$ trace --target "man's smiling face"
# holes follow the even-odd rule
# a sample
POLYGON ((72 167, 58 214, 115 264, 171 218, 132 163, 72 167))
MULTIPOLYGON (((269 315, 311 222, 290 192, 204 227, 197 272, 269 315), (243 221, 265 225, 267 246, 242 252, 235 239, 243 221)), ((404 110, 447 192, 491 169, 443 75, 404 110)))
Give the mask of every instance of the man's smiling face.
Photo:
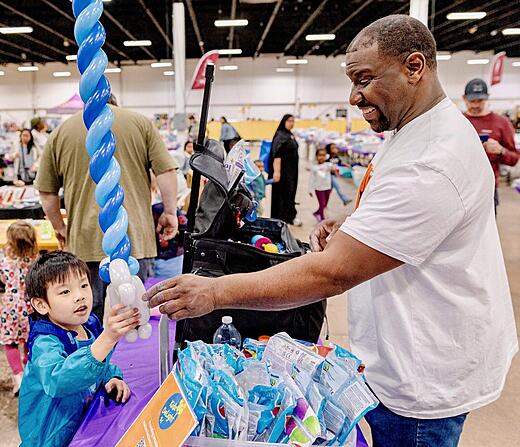
POLYGON ((380 55, 377 44, 365 47, 361 46, 346 55, 346 73, 352 82, 352 87, 350 95, 350 105, 359 107, 365 120, 369 123, 372 129, 377 132, 381 132, 397 128, 409 106, 409 99, 410 93, 404 69, 404 64, 400 62, 398 58, 380 55))

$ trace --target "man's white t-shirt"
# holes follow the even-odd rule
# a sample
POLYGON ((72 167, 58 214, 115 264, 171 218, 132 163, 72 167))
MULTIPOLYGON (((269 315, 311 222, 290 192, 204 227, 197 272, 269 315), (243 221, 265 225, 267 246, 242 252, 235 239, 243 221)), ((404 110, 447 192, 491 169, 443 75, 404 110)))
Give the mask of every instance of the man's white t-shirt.
POLYGON ((519 349, 509 287, 494 214, 494 175, 481 143, 473 127, 449 99, 444 99, 432 109, 410 122, 388 139, 374 158, 372 178, 361 199, 360 206, 344 223, 341 230, 361 242, 405 264, 352 289, 348 294, 351 349, 366 362, 366 379, 383 404, 401 416, 429 419, 448 417, 468 412, 491 402, 499 397, 513 356, 519 349))

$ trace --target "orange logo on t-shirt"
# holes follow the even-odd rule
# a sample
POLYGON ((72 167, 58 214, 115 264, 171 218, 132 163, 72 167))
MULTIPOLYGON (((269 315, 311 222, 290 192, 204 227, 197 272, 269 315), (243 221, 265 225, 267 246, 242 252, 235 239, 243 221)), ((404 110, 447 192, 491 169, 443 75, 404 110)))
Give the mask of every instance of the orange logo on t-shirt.
POLYGON ((373 173, 373 167, 372 163, 370 163, 360 184, 358 191, 356 203, 356 210, 359 206, 362 195, 366 189, 372 177, 373 173))

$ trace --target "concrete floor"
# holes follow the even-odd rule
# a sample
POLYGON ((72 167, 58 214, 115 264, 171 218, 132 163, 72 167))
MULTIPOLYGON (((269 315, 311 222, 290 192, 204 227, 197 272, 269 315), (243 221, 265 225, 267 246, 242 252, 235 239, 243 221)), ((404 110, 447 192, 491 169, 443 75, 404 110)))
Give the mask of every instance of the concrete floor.
MULTIPOLYGON (((515 357, 502 397, 494 403, 471 414, 468 418, 461 440, 460 447, 507 447, 520 445, 520 356, 515 357)), ((500 191, 502 203, 499 209, 498 221, 515 310, 517 326, 520 327, 520 195, 511 188, 504 186, 500 191)), ((1 434, 0 447, 15 447, 20 443, 16 427, 17 400, 12 398, 9 391, 11 385, 8 368, 4 355, 0 353, 0 420, 1 434)), ((304 225, 299 228, 293 228, 294 235, 306 242, 310 231, 316 223, 312 213, 316 207, 315 199, 309 197, 307 191, 308 165, 302 161, 300 187, 297 196, 299 215, 304 225)), ((348 347, 348 337, 346 319, 346 300, 344 296, 329 299, 328 316, 330 337, 333 341, 348 347)), ((334 192, 329 207, 329 217, 345 216, 353 211, 352 204, 347 207, 343 206, 334 192)), ((352 181, 343 181, 344 189, 352 199, 356 193, 352 181)), ((271 208, 267 199, 264 206, 267 211, 271 208)), ((364 432, 370 437, 367 426, 363 425, 364 432)))

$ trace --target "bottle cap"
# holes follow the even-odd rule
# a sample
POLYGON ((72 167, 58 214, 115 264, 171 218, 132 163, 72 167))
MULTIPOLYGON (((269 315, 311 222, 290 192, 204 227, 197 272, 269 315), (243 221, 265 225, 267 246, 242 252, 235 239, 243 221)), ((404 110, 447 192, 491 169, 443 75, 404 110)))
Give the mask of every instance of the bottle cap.
POLYGON ((232 324, 233 320, 231 316, 225 316, 223 317, 222 318, 222 323, 225 324, 232 324))

